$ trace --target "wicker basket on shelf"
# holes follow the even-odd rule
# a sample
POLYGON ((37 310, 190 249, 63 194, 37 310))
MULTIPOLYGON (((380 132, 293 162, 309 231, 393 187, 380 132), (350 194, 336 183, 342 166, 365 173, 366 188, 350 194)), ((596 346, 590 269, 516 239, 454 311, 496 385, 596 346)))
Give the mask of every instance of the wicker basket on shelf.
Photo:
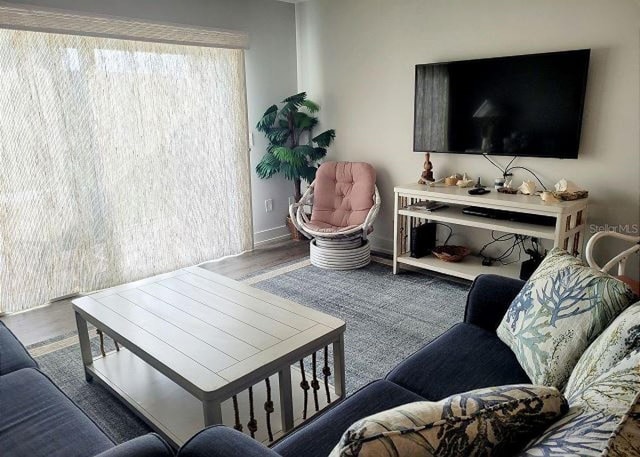
POLYGON ((466 247, 462 246, 436 246, 432 251, 433 255, 439 259, 448 262, 459 262, 465 258, 466 256, 470 254, 470 249, 466 247))
POLYGON ((286 219, 286 224, 289 230, 291 237, 292 240, 297 241, 306 241, 307 239, 304 234, 303 234, 299 231, 297 229, 293 222, 289 216, 287 216, 286 219))

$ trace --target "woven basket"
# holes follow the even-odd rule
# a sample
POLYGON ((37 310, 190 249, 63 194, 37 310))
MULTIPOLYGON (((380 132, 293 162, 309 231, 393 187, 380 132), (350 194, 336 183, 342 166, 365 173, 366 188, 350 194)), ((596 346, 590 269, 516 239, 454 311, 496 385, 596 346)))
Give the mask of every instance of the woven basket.
POLYGON ((460 262, 465 257, 470 254, 470 249, 466 247, 462 246, 436 246, 432 251, 433 255, 439 259, 448 262, 460 262))
POLYGON ((291 237, 292 240, 299 241, 307 240, 306 236, 299 231, 298 231, 296 227, 289 216, 287 216, 286 220, 286 224, 289 230, 291 237))

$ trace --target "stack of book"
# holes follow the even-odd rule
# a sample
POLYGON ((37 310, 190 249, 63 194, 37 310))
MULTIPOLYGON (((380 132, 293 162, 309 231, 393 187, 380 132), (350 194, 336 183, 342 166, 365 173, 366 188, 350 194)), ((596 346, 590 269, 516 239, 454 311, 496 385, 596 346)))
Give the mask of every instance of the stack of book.
POLYGON ((408 205, 405 209, 413 211, 418 211, 429 212, 444 208, 447 208, 447 205, 440 203, 442 202, 431 201, 425 200, 427 201, 422 201, 408 205))

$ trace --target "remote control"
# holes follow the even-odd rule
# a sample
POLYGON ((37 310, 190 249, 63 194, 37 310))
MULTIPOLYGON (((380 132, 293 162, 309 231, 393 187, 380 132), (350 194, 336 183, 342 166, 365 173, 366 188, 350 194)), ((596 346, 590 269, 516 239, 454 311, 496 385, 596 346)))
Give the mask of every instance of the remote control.
POLYGON ((469 190, 468 193, 471 195, 481 195, 486 194, 490 192, 488 189, 480 187, 481 188, 474 188, 469 190))

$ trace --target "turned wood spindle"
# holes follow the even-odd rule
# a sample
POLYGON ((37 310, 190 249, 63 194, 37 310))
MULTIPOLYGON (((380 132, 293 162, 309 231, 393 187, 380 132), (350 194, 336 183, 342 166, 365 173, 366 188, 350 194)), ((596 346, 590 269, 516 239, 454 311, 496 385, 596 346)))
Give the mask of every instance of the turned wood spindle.
POLYGON ((329 383, 329 378, 332 374, 329 366, 328 353, 328 346, 324 346, 324 366, 322 372, 324 376, 324 383, 327 400, 328 405, 331 402, 329 383))
POLYGON ((303 390, 304 396, 303 419, 303 420, 307 420, 308 397, 308 391, 310 387, 306 377, 304 365, 304 359, 300 359, 300 368, 302 379, 300 386, 303 390))
POLYGON ((273 434, 271 424, 271 418, 270 420, 271 415, 274 411, 274 406, 271 395, 271 388, 270 379, 266 377, 265 381, 266 387, 267 399, 264 405, 264 408, 266 412, 266 423, 269 441, 273 441, 273 434))
POLYGON ((317 377, 317 357, 315 351, 312 355, 312 376, 313 376, 311 384, 313 390, 314 404, 316 413, 319 411, 319 405, 318 392, 320 388, 319 381, 317 377))
POLYGON ((254 406, 253 391, 252 387, 249 387, 248 391, 249 393, 249 403, 250 415, 250 419, 247 425, 249 431, 252 438, 255 438, 255 433, 257 430, 257 421, 255 418, 254 406))
POLYGON ((240 421, 240 419, 238 403, 237 395, 233 395, 232 398, 234 413, 235 423, 233 428, 241 432, 243 431, 243 427, 240 421))

